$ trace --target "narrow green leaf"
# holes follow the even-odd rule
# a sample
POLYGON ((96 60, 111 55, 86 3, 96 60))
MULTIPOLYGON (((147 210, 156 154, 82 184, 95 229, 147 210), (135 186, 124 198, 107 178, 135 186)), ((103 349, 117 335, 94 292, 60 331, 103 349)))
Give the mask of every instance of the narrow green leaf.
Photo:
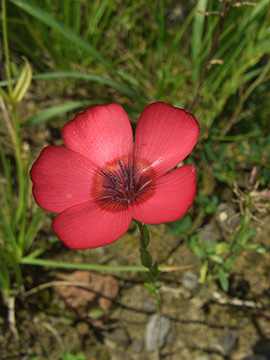
POLYGON ((198 63, 199 53, 200 55, 203 35, 203 29, 205 20, 205 16, 198 12, 203 12, 205 11, 207 6, 208 0, 198 0, 197 5, 197 9, 196 7, 197 12, 194 17, 192 33, 191 53, 192 55, 192 62, 194 66, 193 76, 195 81, 197 82, 199 81, 200 71, 200 67, 198 63))
MULTIPOLYGON (((118 271, 129 272, 133 271, 140 272, 149 272, 149 270, 143 266, 111 266, 107 265, 89 264, 81 264, 61 262, 54 261, 43 259, 39 259, 35 258, 33 259, 29 257, 25 257, 20 260, 20 264, 31 265, 44 266, 57 268, 76 269, 90 270, 103 271, 113 271, 120 272, 118 271)), ((161 272, 162 270, 167 268, 162 266, 158 268, 161 272)))
POLYGON ((151 267, 153 262, 152 259, 152 258, 149 252, 145 249, 140 249, 140 255, 141 261, 144 267, 149 268, 151 267))
MULTIPOLYGON (((44 212, 38 206, 33 214, 32 213, 30 219, 30 223, 28 224, 26 232, 24 234, 22 245, 23 249, 29 249, 39 230, 43 223, 44 212)), ((38 251, 43 247, 39 247, 36 251, 40 253, 38 254, 39 256, 41 252, 38 251)))
POLYGON ((207 256, 216 263, 218 264, 222 264, 223 262, 222 258, 220 256, 213 254, 207 256))
MULTIPOLYGON (((66 71, 68 72, 52 72, 33 75, 32 78, 34 80, 45 80, 58 79, 71 78, 80 79, 88 81, 92 81, 109 86, 120 91, 128 96, 132 99, 138 101, 142 107, 146 107, 147 103, 143 97, 136 91, 132 88, 114 80, 99 75, 93 74, 76 72, 72 72, 66 71)), ((0 90, 1 92, 1 87, 5 86, 9 83, 5 80, 0 82, 0 90)), ((11 79, 11 83, 15 83, 17 79, 11 79)))
POLYGON ((199 283, 203 283, 205 282, 208 270, 208 263, 205 261, 202 265, 200 269, 200 275, 198 281, 199 283))
POLYGON ((23 122, 21 126, 25 126, 34 125, 40 123, 45 122, 52 118, 56 117, 60 115, 68 112, 86 105, 91 105, 94 103, 90 101, 72 101, 74 102, 69 102, 62 104, 52 106, 33 116, 29 119, 23 122))
POLYGON ((32 77, 32 69, 28 61, 24 56, 23 58, 25 62, 23 69, 19 78, 17 82, 14 90, 12 94, 12 97, 16 103, 19 103, 23 98, 29 87, 31 83, 32 77))
POLYGON ((53 72, 49 73, 46 73, 34 75, 32 79, 38 80, 43 79, 47 80, 48 79, 73 78, 80 79, 97 82, 111 87, 116 89, 127 95, 132 99, 137 101, 144 107, 146 106, 146 102, 144 98, 137 92, 131 88, 121 83, 116 81, 99 75, 86 73, 72 72, 53 72))
POLYGON ((10 288, 10 278, 8 269, 7 264, 3 262, 5 260, 0 257, 1 262, 0 271, 0 287, 2 291, 8 291, 10 288))
POLYGON ((68 27, 52 17, 49 13, 45 12, 43 9, 24 0, 9 0, 14 4, 24 11, 45 24, 51 27, 69 41, 73 43, 79 47, 84 50, 95 59, 99 61, 105 65, 113 74, 117 73, 113 66, 90 44, 81 37, 76 34, 73 30, 68 27))
POLYGON ((229 281, 227 275, 224 271, 224 270, 220 268, 219 271, 218 275, 218 279, 223 290, 223 291, 227 292, 229 289, 229 281))
POLYGON ((236 262, 238 257, 236 256, 234 256, 228 260, 224 267, 225 271, 229 271, 233 266, 236 262))
POLYGON ((229 243, 224 242, 220 242, 216 244, 215 248, 215 252, 217 255, 221 255, 226 253, 229 249, 229 243))
MULTIPOLYGON (((0 97, 1 95, 3 99, 9 104, 13 103, 12 102, 12 99, 11 98, 6 91, 0 88, 0 97)), ((7 81, 3 81, 4 85, 2 86, 7 85, 8 85, 9 82, 7 81)))

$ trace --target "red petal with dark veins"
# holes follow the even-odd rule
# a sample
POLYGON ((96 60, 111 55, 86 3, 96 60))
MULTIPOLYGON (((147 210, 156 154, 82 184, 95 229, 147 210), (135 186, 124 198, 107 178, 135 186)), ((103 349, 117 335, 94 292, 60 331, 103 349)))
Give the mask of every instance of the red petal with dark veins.
POLYGON ((138 221, 151 224, 156 224, 175 221, 182 217, 186 213, 193 202, 196 192, 196 181, 195 166, 191 165, 186 165, 174 170, 173 171, 155 179, 153 187, 154 186, 155 191, 152 197, 141 202, 139 201, 129 208, 132 217, 138 221))
POLYGON ((148 162, 158 175, 162 175, 172 169, 177 165, 188 155, 195 145, 197 141, 199 133, 199 127, 195 118, 184 110, 176 108, 168 104, 162 102, 158 102, 148 105, 143 111, 139 119, 136 131, 134 153, 135 165, 137 159, 143 159, 148 162))
POLYGON ((60 146, 50 146, 42 150, 39 157, 33 166, 30 173, 33 184, 33 194, 38 205, 47 211, 56 212, 60 212, 70 207, 90 200, 93 180, 93 175, 96 170, 96 166, 87 158, 64 147, 60 146))
POLYGON ((59 214, 54 220, 52 226, 54 231, 60 240, 67 246, 74 249, 85 249, 98 247, 110 244, 122 236, 127 231, 132 219, 127 209, 127 208, 117 212, 109 212, 101 208, 96 204, 92 202, 88 202, 70 208, 59 214))
POLYGON ((131 125, 127 115, 121 105, 114 103, 107 105, 99 105, 88 108, 85 112, 79 114, 71 121, 65 125, 62 131, 62 136, 67 148, 77 152, 87 157, 93 161, 98 165, 102 167, 106 164, 117 158, 121 158, 123 156, 131 155, 133 150, 133 137, 131 125))

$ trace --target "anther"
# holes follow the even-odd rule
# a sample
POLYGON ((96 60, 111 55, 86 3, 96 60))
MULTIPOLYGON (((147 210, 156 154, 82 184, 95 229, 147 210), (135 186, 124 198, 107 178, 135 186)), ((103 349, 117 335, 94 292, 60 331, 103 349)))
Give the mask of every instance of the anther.
POLYGON ((125 182, 126 187, 125 190, 128 191, 130 190, 129 178, 128 174, 120 161, 119 158, 117 160, 122 174, 125 182))
POLYGON ((134 186, 135 179, 134 174, 133 164, 131 164, 130 167, 130 178, 131 188, 135 187, 134 186))
POLYGON ((122 164, 119 159, 119 157, 117 160, 121 170, 122 174, 126 180, 128 177, 128 175, 122 164))
POLYGON ((101 171, 101 172, 110 180, 117 185, 118 185, 119 181, 117 178, 103 170, 102 168, 101 171))
POLYGON ((112 189, 112 190, 116 190, 116 192, 119 188, 117 186, 113 185, 101 185, 105 188, 112 189))

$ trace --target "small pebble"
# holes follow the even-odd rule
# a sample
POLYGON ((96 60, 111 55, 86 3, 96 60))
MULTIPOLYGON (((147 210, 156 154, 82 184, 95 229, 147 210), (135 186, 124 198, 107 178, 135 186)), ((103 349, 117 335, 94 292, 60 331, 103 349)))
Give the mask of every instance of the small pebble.
POLYGON ((234 207, 230 204, 226 203, 223 203, 218 206, 219 212, 218 216, 220 229, 221 228, 225 233, 230 233, 235 230, 238 225, 239 225, 241 221, 241 217, 240 214, 237 214, 234 207))
POLYGON ((138 354, 143 352, 144 347, 145 343, 144 345, 144 340, 140 339, 141 340, 137 340, 134 344, 132 348, 134 353, 138 354))
POLYGON ((130 338, 129 334, 126 329, 122 328, 115 328, 107 335, 106 340, 107 344, 108 342, 110 343, 112 347, 116 348, 120 347, 121 348, 127 348, 130 343, 130 338))
POLYGON ((158 316, 159 315, 155 314, 151 316, 150 315, 149 320, 146 329, 145 341, 146 351, 148 352, 152 352, 156 350, 158 346, 161 348, 165 345, 166 339, 170 330, 170 320, 164 316, 161 317, 161 323, 160 327, 159 342, 158 339, 158 331, 159 333, 158 324, 158 316))
POLYGON ((105 247, 100 247, 95 250, 99 253, 99 254, 103 256, 103 255, 107 255, 108 251, 105 247))
POLYGON ((201 229, 200 238, 203 243, 208 242, 215 242, 219 240, 220 240, 221 236, 217 226, 214 225, 210 223, 208 224, 207 224, 201 229))
POLYGON ((223 349, 224 354, 228 354, 233 350, 236 345, 238 339, 237 335, 233 332, 229 331, 227 331, 222 338, 221 344, 223 349))
POLYGON ((195 290, 198 284, 198 279, 196 275, 190 271, 186 271, 184 274, 182 281, 182 286, 183 284, 184 288, 190 291, 195 290))

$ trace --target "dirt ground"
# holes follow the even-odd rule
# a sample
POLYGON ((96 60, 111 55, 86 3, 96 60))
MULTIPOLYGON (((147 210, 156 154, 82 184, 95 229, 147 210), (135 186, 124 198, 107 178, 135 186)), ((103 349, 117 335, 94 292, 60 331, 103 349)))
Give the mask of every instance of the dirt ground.
MULTIPOLYGON (((161 274, 159 282, 162 305, 162 315, 169 324, 169 330, 164 339, 164 345, 159 352, 146 352, 146 329, 151 317, 156 311, 155 301, 144 286, 144 279, 139 272, 87 272, 25 265, 23 269, 25 284, 25 288, 16 300, 15 309, 19 340, 15 340, 8 326, 7 311, 0 297, 0 360, 55 360, 62 359, 62 351, 66 348, 74 354, 83 353, 86 360, 154 360, 158 359, 171 360, 270 360, 270 253, 264 256, 251 251, 244 251, 239 258, 230 281, 230 291, 226 295, 216 283, 198 284, 200 262, 189 250, 185 241, 169 232, 168 225, 149 226, 151 240, 149 248, 154 260, 163 266, 180 267, 179 271, 168 271, 161 274), (59 281, 76 282, 76 286, 67 283, 59 287, 59 281)), ((104 248, 80 251, 69 250, 60 242, 55 243, 43 256, 50 260, 76 263, 118 265, 140 265, 139 252, 139 231, 133 224, 128 232, 119 240, 104 248)), ((52 144, 62 145, 60 129, 67 119, 63 119, 54 127, 40 126, 38 131, 28 128, 22 134, 26 152, 31 151, 32 159, 36 158, 43 147, 52 144)), ((226 225, 218 215, 210 218, 208 223, 200 224, 205 235, 213 241, 226 237, 226 225)), ((259 224, 255 221, 250 226, 260 226, 255 241, 269 248, 270 222, 270 215, 264 215, 259 224)), ((52 216, 47 214, 42 228, 32 246, 37 249, 55 237, 51 229, 52 216)), ((238 214, 239 212, 235 204, 225 202, 224 206, 233 206, 238 214)))
MULTIPOLYGON (((8 328, 5 307, 0 303, 0 359, 61 359, 61 354, 64 348, 74 353, 83 352, 87 360, 120 359, 158 359, 157 352, 145 352, 145 336, 147 323, 150 317, 155 311, 155 302, 144 286, 141 273, 98 273, 79 271, 66 271, 30 266, 25 266, 25 276, 28 288, 32 289, 41 284, 49 283, 47 287, 19 297, 16 302, 16 317, 20 340, 16 342, 8 328), (83 276, 88 276, 90 287, 82 291, 82 287, 55 287, 53 282, 62 280, 79 281, 88 280, 83 276), (64 279, 63 274, 74 274, 64 279)), ((151 241, 150 248, 154 258, 162 265, 183 266, 179 271, 162 273, 159 281, 163 316, 170 320, 170 329, 159 355, 159 359, 174 360, 182 359, 211 360, 229 359, 241 360, 250 355, 259 354, 270 360, 270 285, 269 278, 270 258, 250 252, 243 253, 238 262, 234 276, 231 280, 230 294, 226 294, 214 283, 199 285, 197 281, 200 265, 198 261, 181 240, 169 233, 166 225, 150 226, 151 241)), ((139 235, 136 228, 132 228, 125 236, 106 248, 81 251, 67 250, 60 242, 54 246, 53 253, 49 254, 51 260, 55 260, 114 265, 139 265, 139 256, 138 249, 139 235)), ((37 247, 47 236, 44 231, 43 237, 35 242, 37 247)), ((264 234, 259 233, 260 240, 267 240, 264 234)), ((45 224, 49 231, 50 223, 49 217, 45 224)))

